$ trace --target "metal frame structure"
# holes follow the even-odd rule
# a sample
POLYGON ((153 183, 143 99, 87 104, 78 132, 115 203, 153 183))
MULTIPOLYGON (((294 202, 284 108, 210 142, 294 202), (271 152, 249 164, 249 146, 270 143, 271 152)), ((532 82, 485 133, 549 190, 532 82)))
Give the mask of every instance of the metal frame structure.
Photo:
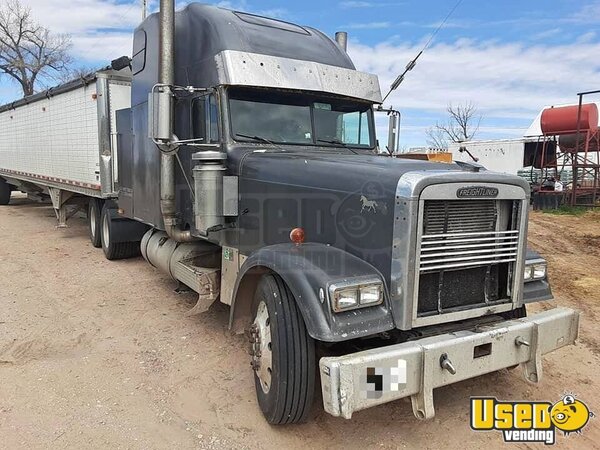
POLYGON ((544 133, 542 137, 541 168, 542 179, 547 178, 550 170, 554 171, 555 177, 566 168, 570 168, 573 177, 571 189, 565 191, 568 204, 572 206, 598 207, 600 198, 600 128, 594 129, 581 129, 581 118, 583 103, 583 97, 587 95, 600 94, 600 90, 595 90, 578 93, 578 107, 577 128, 570 133, 544 133), (575 134, 574 147, 561 146, 557 138, 565 134, 575 134), (556 152, 553 158, 549 158, 548 151, 550 141, 556 141, 556 152), (562 159, 560 171, 558 160, 562 159))

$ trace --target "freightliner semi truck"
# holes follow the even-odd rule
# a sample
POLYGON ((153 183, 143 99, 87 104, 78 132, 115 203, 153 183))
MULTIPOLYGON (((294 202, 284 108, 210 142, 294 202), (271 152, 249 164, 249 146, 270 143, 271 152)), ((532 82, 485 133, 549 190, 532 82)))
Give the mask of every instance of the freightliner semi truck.
POLYGON ((542 375, 542 355, 576 341, 579 313, 562 307, 527 316, 526 305, 552 298, 544 259, 527 249, 529 186, 518 177, 489 172, 473 164, 445 164, 392 158, 378 152, 374 114, 383 107, 378 77, 357 70, 346 52, 344 33, 332 40, 316 29, 255 15, 193 3, 175 14, 173 0, 161 0, 159 13, 151 15, 134 31, 132 58, 115 59, 110 68, 0 108, 0 203, 8 204, 13 189, 53 203, 60 227, 79 209, 87 208, 91 243, 112 260, 141 254, 152 266, 169 274, 182 287, 199 293, 194 312, 201 313, 217 300, 230 306, 230 329, 249 336, 257 400, 267 421, 276 425, 306 420, 318 389, 326 412, 349 419, 353 412, 409 396, 417 419, 434 417, 433 389, 520 364, 528 381, 537 383, 542 375))

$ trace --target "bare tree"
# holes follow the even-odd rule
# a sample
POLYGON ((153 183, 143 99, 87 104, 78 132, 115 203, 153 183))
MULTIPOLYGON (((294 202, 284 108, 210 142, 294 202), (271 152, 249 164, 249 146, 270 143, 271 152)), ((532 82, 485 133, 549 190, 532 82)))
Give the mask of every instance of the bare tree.
POLYGON ((23 6, 19 0, 6 0, 0 10, 0 74, 4 74, 19 83, 25 96, 33 94, 37 85, 45 81, 54 80, 60 80, 61 74, 65 72, 72 61, 67 52, 71 46, 70 36, 62 34, 54 34, 33 20, 30 8, 23 6))
POLYGON ((431 146, 438 148, 447 148, 449 142, 464 142, 472 139, 479 129, 482 118, 482 116, 477 114, 477 108, 470 102, 455 107, 450 103, 447 108, 449 116, 447 123, 441 123, 437 122, 435 126, 427 130, 427 143, 431 146))
POLYGON ((436 127, 432 127, 427 129, 426 133, 427 137, 427 143, 429 147, 437 149, 448 149, 448 138, 445 132, 440 129, 436 127))

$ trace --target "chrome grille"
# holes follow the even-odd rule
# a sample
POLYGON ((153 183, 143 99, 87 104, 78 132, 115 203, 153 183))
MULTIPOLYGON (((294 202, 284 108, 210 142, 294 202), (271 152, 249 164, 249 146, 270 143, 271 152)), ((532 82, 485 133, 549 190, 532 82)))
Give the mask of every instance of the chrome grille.
POLYGON ((424 234, 430 234, 451 233, 475 231, 482 232, 496 230, 496 225, 497 215, 496 202, 492 200, 464 200, 442 201, 430 200, 425 203, 424 218, 424 234))
POLYGON ((425 202, 425 206, 423 218, 423 233, 421 237, 420 256, 420 272, 438 270, 455 269, 516 261, 519 241, 519 231, 509 225, 503 229, 498 230, 499 208, 500 202, 495 200, 460 200, 444 201, 430 200, 425 202))
POLYGON ((420 272, 426 271, 452 269, 516 261, 518 251, 519 237, 518 229, 509 231, 489 232, 450 233, 426 235, 422 236, 420 263, 420 272))
POLYGON ((521 241, 519 228, 520 206, 519 201, 490 199, 456 200, 429 200, 424 200, 418 247, 419 268, 417 297, 418 301, 417 315, 421 317, 511 302, 513 271, 518 258, 521 241))

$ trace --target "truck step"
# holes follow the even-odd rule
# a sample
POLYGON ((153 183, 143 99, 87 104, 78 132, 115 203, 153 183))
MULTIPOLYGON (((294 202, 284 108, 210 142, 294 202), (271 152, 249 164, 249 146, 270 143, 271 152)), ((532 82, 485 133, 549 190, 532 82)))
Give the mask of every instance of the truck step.
POLYGON ((208 310, 209 308, 219 297, 221 272, 220 267, 202 267, 194 264, 198 258, 180 261, 172 266, 172 272, 175 277, 184 284, 199 294, 198 300, 196 304, 186 315, 200 314, 208 310))

